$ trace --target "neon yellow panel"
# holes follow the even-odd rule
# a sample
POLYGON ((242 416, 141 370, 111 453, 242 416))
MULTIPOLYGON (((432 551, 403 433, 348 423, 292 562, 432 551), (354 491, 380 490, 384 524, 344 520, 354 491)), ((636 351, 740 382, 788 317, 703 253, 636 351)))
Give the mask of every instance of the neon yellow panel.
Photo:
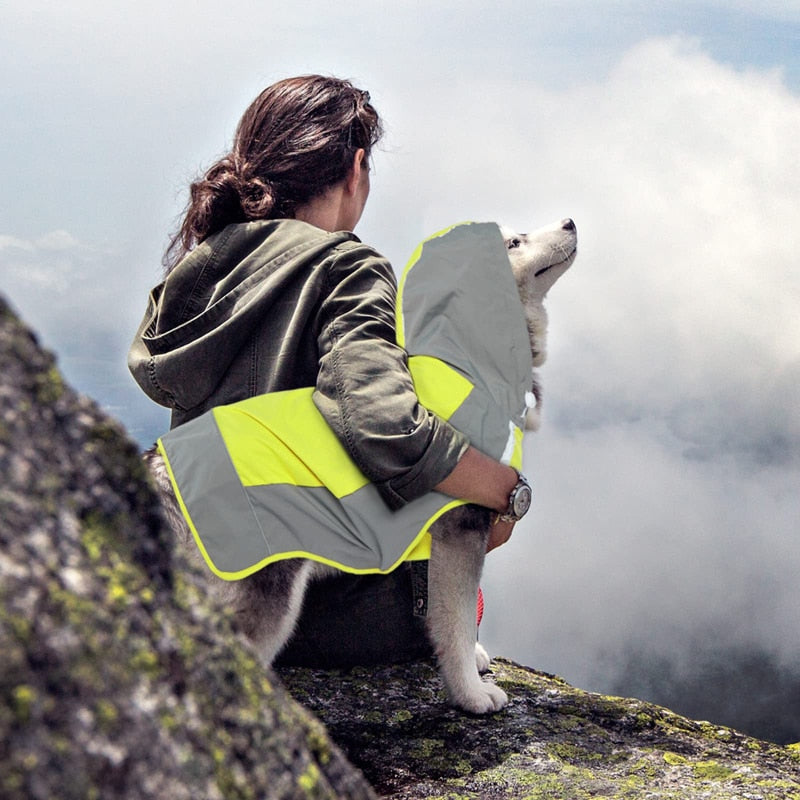
POLYGON ((415 391, 422 405, 443 419, 448 420, 472 391, 473 385, 470 381, 454 369, 438 359, 422 355, 409 357, 409 369, 413 379, 415 391))
POLYGON ((369 482, 356 466, 312 401, 313 387, 261 395, 235 404, 214 409, 214 415, 236 470, 244 486, 287 484, 302 486, 326 486, 336 496, 341 498, 355 491, 369 482))

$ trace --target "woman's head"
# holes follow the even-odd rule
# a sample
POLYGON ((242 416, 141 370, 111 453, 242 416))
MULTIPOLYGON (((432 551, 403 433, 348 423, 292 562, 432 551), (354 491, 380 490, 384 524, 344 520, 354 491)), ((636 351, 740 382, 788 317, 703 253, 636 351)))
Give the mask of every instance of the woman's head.
POLYGON ((202 178, 191 185, 189 206, 182 224, 167 252, 167 262, 173 264, 198 243, 230 223, 294 216, 296 209, 345 179, 359 149, 365 150, 367 157, 382 133, 381 122, 366 93, 345 80, 316 75, 285 79, 263 90, 245 112, 239 123, 231 151, 210 168, 202 178))

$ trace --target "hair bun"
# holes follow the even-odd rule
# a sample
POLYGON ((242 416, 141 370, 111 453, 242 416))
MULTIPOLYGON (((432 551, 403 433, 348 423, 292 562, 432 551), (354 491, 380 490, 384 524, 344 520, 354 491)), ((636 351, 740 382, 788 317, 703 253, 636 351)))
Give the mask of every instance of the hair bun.
POLYGON ((229 224, 267 218, 275 205, 275 190, 271 183, 256 176, 243 177, 246 167, 240 171, 231 157, 225 157, 210 168, 202 179, 191 185, 191 202, 196 211, 196 234, 198 239, 229 224))
POLYGON ((271 182, 258 177, 254 176, 247 179, 240 180, 238 186, 238 192, 240 204, 246 218, 251 220, 268 218, 275 204, 276 194, 275 189, 271 182))

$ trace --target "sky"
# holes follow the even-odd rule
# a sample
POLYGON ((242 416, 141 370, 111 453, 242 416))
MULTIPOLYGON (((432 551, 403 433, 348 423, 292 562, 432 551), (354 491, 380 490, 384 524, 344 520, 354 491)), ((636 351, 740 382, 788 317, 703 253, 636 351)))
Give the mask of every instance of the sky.
POLYGON ((401 267, 420 239, 457 221, 492 219, 524 231, 569 216, 577 223, 580 255, 549 296, 550 333, 542 430, 525 438, 525 466, 534 486, 534 508, 506 546, 488 557, 484 580, 487 609, 481 636, 490 651, 563 676, 577 686, 598 691, 649 692, 656 701, 681 707, 664 686, 705 676, 713 654, 718 669, 736 672, 735 653, 759 653, 788 680, 781 706, 800 720, 800 544, 800 156, 800 2, 541 2, 502 0, 490 6, 473 2, 320 3, 208 2, 9 2, 0 6, 0 175, 0 290, 40 334, 71 382, 118 418, 143 447, 165 431, 169 417, 142 394, 127 374, 125 355, 152 286, 159 282, 161 254, 184 205, 189 181, 226 151, 242 110, 263 87, 282 77, 311 72, 341 75, 368 89, 386 123, 387 137, 375 155, 371 198, 357 233, 401 267))

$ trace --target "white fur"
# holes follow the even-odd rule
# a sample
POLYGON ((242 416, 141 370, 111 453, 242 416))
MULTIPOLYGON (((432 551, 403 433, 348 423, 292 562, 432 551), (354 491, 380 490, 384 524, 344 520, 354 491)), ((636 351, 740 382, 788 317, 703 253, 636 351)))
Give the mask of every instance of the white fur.
MULTIPOLYGON (((489 514, 465 505, 441 517, 432 528, 432 548, 429 566, 429 599, 427 627, 450 702, 471 713, 482 714, 499 710, 509 701, 504 691, 492 683, 481 679, 480 674, 489 670, 490 660, 484 648, 477 642, 476 605, 479 582, 490 528, 489 514)), ((229 583, 208 574, 212 587, 234 606, 242 628, 258 648, 264 665, 270 665, 289 639, 299 617, 307 583, 331 572, 331 568, 308 560, 292 559, 272 564, 244 580, 229 583)), ((545 361, 547 318, 543 303, 548 290, 573 262, 578 238, 572 220, 564 220, 529 234, 518 234, 506 227, 501 228, 526 316, 535 368, 545 361)), ((197 559, 201 559, 176 502, 163 461, 154 449, 144 455, 161 491, 168 520, 197 559)), ((537 429, 540 421, 541 390, 534 373, 532 380, 533 407, 529 409, 526 428, 537 429)))

